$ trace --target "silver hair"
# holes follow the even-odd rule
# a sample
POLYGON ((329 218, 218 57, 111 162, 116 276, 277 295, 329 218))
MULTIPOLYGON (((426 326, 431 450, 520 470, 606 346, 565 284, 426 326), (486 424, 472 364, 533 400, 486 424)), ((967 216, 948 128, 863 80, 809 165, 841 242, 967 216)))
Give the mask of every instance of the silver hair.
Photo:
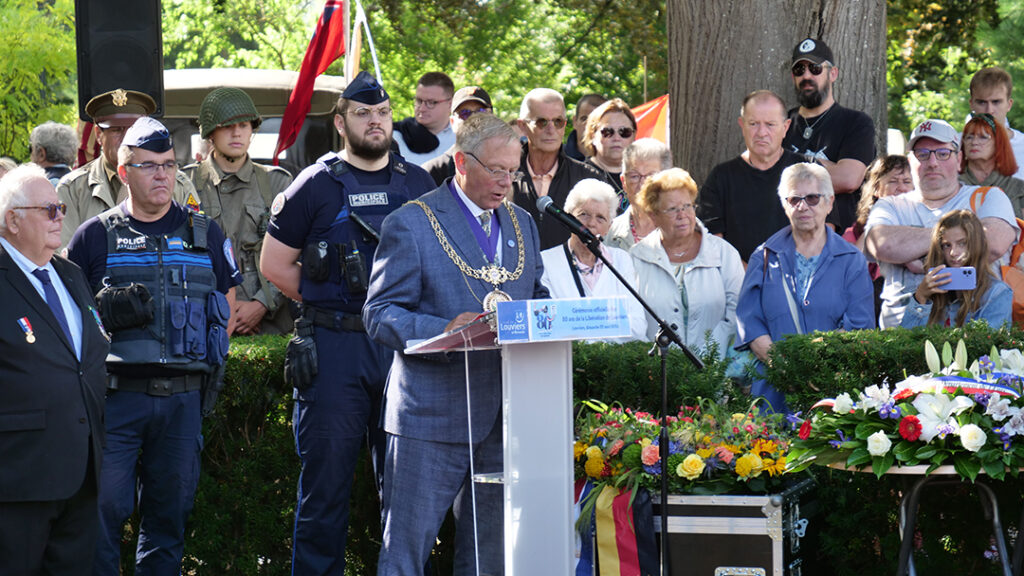
POLYGON ((45 148, 45 161, 57 164, 66 164, 70 166, 74 163, 78 147, 78 139, 73 129, 69 126, 51 121, 47 121, 33 129, 30 135, 30 144, 33 149, 40 147, 45 148))
POLYGON ((502 142, 518 142, 519 136, 509 124, 496 115, 490 114, 475 114, 462 123, 456 137, 456 150, 466 153, 479 153, 485 142, 492 139, 502 139, 502 142))
POLYGON ((785 207, 786 199, 799 182, 813 182, 821 194, 827 198, 834 198, 834 191, 830 176, 826 169, 820 165, 807 163, 799 163, 788 167, 782 172, 778 189, 778 196, 785 207))
POLYGON ((619 204, 618 196, 612 187, 605 182, 591 178, 580 181, 570 190, 564 204, 564 211, 571 214, 578 208, 590 201, 595 201, 606 206, 606 211, 609 221, 614 218, 619 204))
POLYGON ((131 163, 134 157, 134 148, 126 145, 122 144, 118 149, 117 157, 119 166, 124 165, 131 163))
POLYGON ((560 92, 547 88, 535 88, 525 95, 521 104, 519 118, 525 120, 530 118, 532 104, 539 103, 557 102, 562 105, 563 109, 565 108, 564 98, 560 92))
POLYGON ((668 146, 657 139, 648 137, 639 139, 630 144, 623 152, 622 165, 622 173, 624 174, 639 161, 647 161, 651 160, 659 162, 659 171, 668 169, 672 167, 672 161, 671 152, 668 146))
POLYGON ((8 231, 6 219, 7 212, 14 208, 27 205, 29 201, 27 191, 27 184, 34 180, 41 180, 50 184, 45 172, 42 168, 34 164, 23 164, 7 172, 0 180, 0 235, 6 235, 8 231))

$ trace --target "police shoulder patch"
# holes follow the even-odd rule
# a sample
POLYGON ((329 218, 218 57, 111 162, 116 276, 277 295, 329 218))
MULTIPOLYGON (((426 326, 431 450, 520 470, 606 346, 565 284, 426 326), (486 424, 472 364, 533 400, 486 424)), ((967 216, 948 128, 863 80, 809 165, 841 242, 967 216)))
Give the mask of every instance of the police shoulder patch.
POLYGON ((238 272, 235 258, 233 251, 233 246, 229 238, 225 238, 222 248, 224 256, 227 261, 231 271, 232 275, 236 274, 238 272))
POLYGON ((286 193, 282 192, 277 194, 272 204, 271 209, 271 214, 275 216, 278 215, 283 208, 285 204, 286 200, 285 194, 286 193))

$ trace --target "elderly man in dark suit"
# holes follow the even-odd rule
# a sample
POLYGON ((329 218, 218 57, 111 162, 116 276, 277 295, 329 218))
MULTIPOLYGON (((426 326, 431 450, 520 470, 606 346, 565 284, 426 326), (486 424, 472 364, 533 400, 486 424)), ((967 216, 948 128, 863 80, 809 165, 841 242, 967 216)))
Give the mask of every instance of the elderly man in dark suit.
MULTIPOLYGON (((407 340, 428 338, 467 324, 496 300, 546 298, 549 294, 540 281, 543 270, 536 225, 527 212, 506 201, 513 181, 519 178, 520 146, 515 130, 490 113, 471 116, 456 135, 455 179, 393 212, 383 224, 363 317, 369 337, 397 351, 405 349, 407 340)), ((470 453, 476 474, 502 471, 501 358, 496 350, 432 359, 396 352, 386 388, 384 424, 387 435, 383 499, 384 539, 378 566, 378 575, 421 574, 448 507, 453 507, 456 519, 455 575, 474 574, 474 511, 470 473, 470 453), (471 408, 467 408, 466 373, 469 378, 471 408)), ((475 503, 481 575, 503 572, 502 487, 493 485, 476 485, 475 503)))
POLYGON ((0 575, 70 575, 90 573, 98 528, 97 490, 103 438, 103 410, 106 385, 105 359, 110 346, 93 308, 93 297, 81 269, 53 252, 61 245, 61 231, 65 210, 41 167, 23 166, 8 172, 0 182, 0 351, 0 484, 0 575))

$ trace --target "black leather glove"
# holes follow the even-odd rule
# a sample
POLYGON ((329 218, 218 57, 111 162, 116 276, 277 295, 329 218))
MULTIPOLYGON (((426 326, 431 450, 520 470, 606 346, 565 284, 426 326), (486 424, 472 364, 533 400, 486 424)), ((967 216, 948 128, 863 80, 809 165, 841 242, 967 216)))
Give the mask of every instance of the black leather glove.
POLYGON ((318 372, 318 359, 315 341, 313 339, 313 323, 307 319, 300 318, 294 321, 295 334, 287 345, 284 369, 284 377, 286 383, 300 390, 304 390, 310 387, 314 378, 318 372))

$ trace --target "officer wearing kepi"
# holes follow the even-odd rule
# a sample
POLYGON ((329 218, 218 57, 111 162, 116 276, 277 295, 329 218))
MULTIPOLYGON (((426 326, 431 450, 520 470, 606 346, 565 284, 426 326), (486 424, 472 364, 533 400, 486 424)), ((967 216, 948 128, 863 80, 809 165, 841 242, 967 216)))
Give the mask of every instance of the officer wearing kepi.
POLYGON ((393 352, 368 338, 360 318, 381 222, 390 212, 435 187, 427 172, 389 151, 392 140, 392 110, 387 92, 370 73, 360 72, 339 98, 334 122, 346 145, 340 153, 329 153, 301 172, 291 186, 274 200, 271 220, 262 250, 261 271, 287 296, 302 303, 302 316, 295 321, 296 333, 287 351, 285 376, 295 388, 296 445, 302 463, 293 544, 293 575, 343 575, 351 484, 360 449, 368 435, 373 460, 379 479, 384 437, 379 425, 381 399, 393 352))
MULTIPOLYGON (((118 174, 118 152, 125 132, 140 117, 152 114, 156 111, 156 103, 147 93, 119 88, 93 97, 85 106, 86 112, 98 128, 98 140, 101 146, 101 155, 63 177, 56 187, 59 199, 68 206, 61 235, 61 246, 66 246, 79 226, 90 218, 124 201, 128 194, 118 174)), ((179 171, 175 176, 174 201, 199 209, 199 200, 191 181, 179 171)))
POLYGON ((106 435, 99 491, 100 533, 94 567, 96 576, 119 575, 122 527, 137 505, 140 522, 135 574, 179 574, 187 516, 191 511, 198 478, 201 438, 201 410, 211 408, 207 392, 214 390, 227 353, 231 306, 234 300, 234 286, 241 282, 229 241, 214 221, 171 200, 177 168, 170 134, 157 120, 142 116, 126 131, 118 153, 118 174, 128 190, 127 200, 82 224, 69 243, 69 258, 83 269, 96 295, 102 321, 111 338, 105 424, 106 435))
POLYGON ((250 96, 240 88, 222 87, 209 92, 199 108, 200 136, 209 143, 211 151, 204 161, 184 168, 199 193, 204 213, 219 224, 234 246, 237 263, 243 279, 236 295, 236 304, 232 314, 235 319, 235 334, 281 334, 292 331, 292 320, 286 297, 259 272, 258 261, 270 216, 270 207, 275 196, 291 183, 292 177, 285 169, 254 163, 248 153, 253 133, 259 128, 262 120, 250 96))

